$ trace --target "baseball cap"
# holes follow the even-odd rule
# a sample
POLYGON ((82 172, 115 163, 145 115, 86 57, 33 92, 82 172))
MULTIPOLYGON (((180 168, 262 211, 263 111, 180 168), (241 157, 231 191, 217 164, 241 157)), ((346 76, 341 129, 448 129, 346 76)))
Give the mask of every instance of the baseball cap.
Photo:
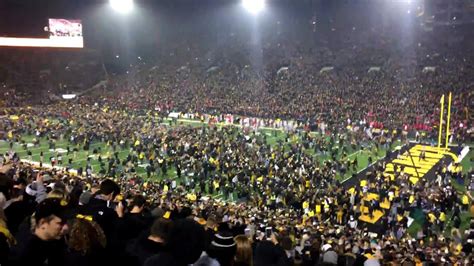
POLYGON ((34 215, 36 220, 37 221, 38 221, 43 218, 50 217, 48 216, 54 215, 60 218, 65 222, 66 218, 66 212, 67 208, 66 207, 67 203, 64 201, 60 199, 56 198, 47 198, 38 204, 34 215))

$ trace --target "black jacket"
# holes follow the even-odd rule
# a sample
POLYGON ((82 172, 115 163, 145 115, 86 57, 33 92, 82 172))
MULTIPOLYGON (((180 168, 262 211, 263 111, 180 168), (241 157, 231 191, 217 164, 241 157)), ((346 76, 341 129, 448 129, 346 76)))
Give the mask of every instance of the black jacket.
POLYGON ((152 256, 157 254, 165 250, 164 244, 155 242, 148 239, 149 234, 143 233, 137 238, 133 240, 127 245, 126 250, 127 254, 131 260, 129 265, 133 266, 138 265, 144 265, 145 261, 152 256))
POLYGON ((153 221, 151 217, 148 217, 141 213, 127 213, 123 218, 120 224, 120 228, 117 228, 120 232, 119 236, 122 241, 128 241, 137 238, 140 234, 146 230, 148 230, 151 225, 153 221))
POLYGON ((254 266, 285 266, 290 265, 287 258, 284 249, 279 246, 275 245, 271 242, 266 240, 257 243, 255 247, 254 258, 254 266))
POLYGON ((18 244, 12 247, 10 251, 9 265, 28 266, 41 266, 45 265, 52 266, 59 266, 64 265, 64 258, 65 244, 63 240, 43 241, 31 232, 20 239, 16 239, 18 244))
POLYGON ((7 241, 7 237, 4 234, 0 233, 0 265, 6 265, 10 247, 7 241))
POLYGON ((68 249, 65 254, 65 264, 63 265, 72 266, 100 266, 107 265, 110 260, 108 260, 106 254, 103 249, 95 250, 90 252, 86 254, 83 254, 79 252, 68 249))
POLYGON ((119 224, 120 220, 117 214, 114 209, 107 207, 107 201, 95 198, 91 198, 88 204, 84 206, 84 208, 80 211, 84 212, 81 214, 89 215, 93 216, 94 221, 95 221, 100 225, 103 230, 105 234, 107 239, 107 244, 113 241, 115 236, 116 230, 119 224))
POLYGON ((19 225, 23 222, 26 217, 31 216, 35 209, 37 203, 32 199, 27 197, 25 199, 11 203, 4 211, 7 218, 7 224, 8 228, 13 235, 17 233, 19 229, 19 225))
POLYGON ((114 209, 107 207, 107 201, 95 198, 91 198, 88 204, 81 208, 81 214, 87 215, 91 215, 93 218, 100 226, 103 230, 107 240, 107 244, 106 248, 104 252, 109 258, 108 264, 116 264, 118 265, 126 259, 125 250, 125 243, 122 241, 120 241, 119 235, 121 232, 117 229, 121 228, 122 219, 118 217, 118 216, 114 209))
POLYGON ((144 266, 186 266, 189 265, 181 261, 177 258, 172 256, 170 253, 166 252, 162 252, 158 254, 153 256, 146 260, 144 266))

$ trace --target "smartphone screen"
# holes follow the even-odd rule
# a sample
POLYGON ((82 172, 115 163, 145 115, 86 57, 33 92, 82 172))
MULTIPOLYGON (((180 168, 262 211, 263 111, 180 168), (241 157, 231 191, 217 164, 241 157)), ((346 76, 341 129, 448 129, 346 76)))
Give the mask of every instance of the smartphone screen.
POLYGON ((270 239, 272 235, 272 228, 270 227, 266 227, 265 230, 265 237, 268 239, 270 239))

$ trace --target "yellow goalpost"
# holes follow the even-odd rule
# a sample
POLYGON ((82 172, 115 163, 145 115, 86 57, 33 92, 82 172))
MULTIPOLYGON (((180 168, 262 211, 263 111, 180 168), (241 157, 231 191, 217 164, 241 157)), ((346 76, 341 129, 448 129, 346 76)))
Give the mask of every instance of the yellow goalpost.
POLYGON ((446 127, 446 133, 444 149, 442 147, 441 149, 442 143, 443 123, 444 109, 445 95, 443 94, 440 100, 441 109, 440 110, 440 121, 439 125, 438 144, 438 153, 448 148, 449 139, 450 135, 450 122, 452 94, 451 92, 449 93, 448 102, 447 114, 446 127))

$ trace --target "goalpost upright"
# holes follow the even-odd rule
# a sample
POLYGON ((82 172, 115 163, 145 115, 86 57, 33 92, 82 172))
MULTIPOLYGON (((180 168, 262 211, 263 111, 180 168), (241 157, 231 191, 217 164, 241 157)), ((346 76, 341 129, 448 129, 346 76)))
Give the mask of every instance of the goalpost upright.
POLYGON ((449 148, 448 147, 450 132, 450 122, 451 108, 452 94, 450 91, 448 101, 447 119, 446 124, 447 122, 446 129, 446 134, 445 149, 449 148))
POLYGON ((438 145, 438 153, 440 153, 441 144, 442 138, 443 118, 444 106, 444 97, 445 95, 443 94, 440 100, 441 107, 440 112, 440 119, 439 128, 438 145))
MULTIPOLYGON (((445 151, 448 147, 450 134, 450 126, 451 108, 452 96, 452 92, 450 92, 448 98, 447 116, 446 125, 446 133, 444 149, 445 151)), ((443 148, 442 147, 442 139, 443 123, 444 109, 444 105, 445 95, 443 94, 440 100, 441 107, 440 112, 439 134, 438 137, 438 153, 440 153, 443 148)))

